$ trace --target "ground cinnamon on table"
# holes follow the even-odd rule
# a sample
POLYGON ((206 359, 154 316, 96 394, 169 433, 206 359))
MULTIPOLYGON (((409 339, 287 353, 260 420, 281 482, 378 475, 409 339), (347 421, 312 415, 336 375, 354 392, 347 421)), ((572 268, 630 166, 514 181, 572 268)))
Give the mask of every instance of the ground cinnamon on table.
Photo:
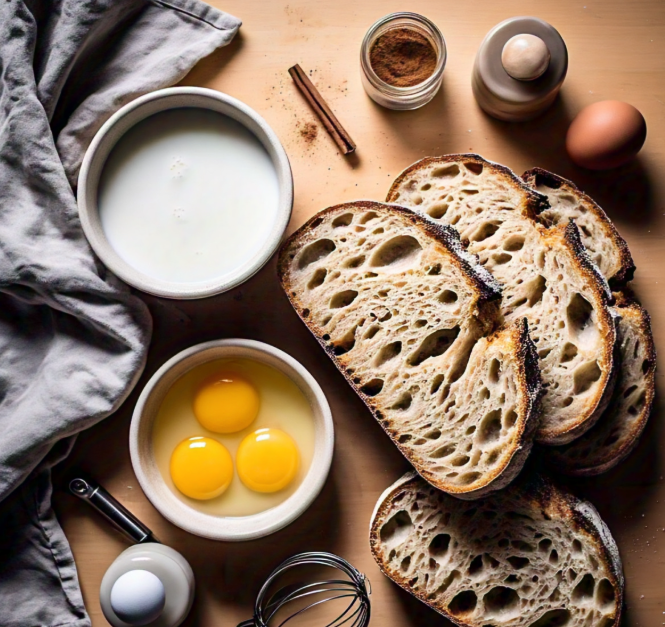
POLYGON ((306 122, 300 129, 300 134, 307 144, 311 144, 316 140, 318 133, 318 129, 316 125, 311 122, 306 122))
POLYGON ((370 65, 379 78, 390 85, 398 87, 409 87, 423 82, 434 73, 437 63, 437 54, 433 45, 424 35, 410 28, 396 28, 387 31, 377 38, 370 49, 370 65))

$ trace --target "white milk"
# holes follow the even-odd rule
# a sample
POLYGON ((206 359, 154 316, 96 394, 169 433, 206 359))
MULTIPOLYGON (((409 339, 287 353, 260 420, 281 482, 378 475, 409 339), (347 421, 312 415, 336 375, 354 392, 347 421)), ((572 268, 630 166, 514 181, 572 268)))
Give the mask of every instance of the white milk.
POLYGON ((137 124, 120 139, 106 162, 100 182, 98 200, 102 228, 111 245, 122 259, 137 270, 155 279, 181 283, 193 283, 223 278, 251 260, 260 248, 274 224, 278 208, 279 190, 277 174, 268 153, 256 137, 242 125, 222 114, 200 108, 182 108, 156 114, 137 124))

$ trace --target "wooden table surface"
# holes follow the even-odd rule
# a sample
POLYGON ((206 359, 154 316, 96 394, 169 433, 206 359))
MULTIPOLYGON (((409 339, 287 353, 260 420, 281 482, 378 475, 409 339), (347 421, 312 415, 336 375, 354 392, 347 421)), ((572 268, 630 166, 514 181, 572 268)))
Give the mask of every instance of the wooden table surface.
MULTIPOLYGON (((323 207, 358 198, 383 199, 394 176, 413 161, 428 155, 472 151, 505 164, 517 172, 539 165, 574 180, 604 207, 630 245, 638 269, 633 287, 651 314, 657 347, 665 347, 665 2, 661 0, 410 0, 338 0, 334 2, 290 0, 214 0, 214 4, 244 20, 235 42, 201 62, 182 83, 213 88, 239 98, 263 115, 279 135, 291 160, 295 182, 295 205, 289 233, 323 207), (566 41, 570 57, 569 73, 559 99, 549 113, 530 123, 508 124, 488 118, 476 106, 469 83, 474 55, 485 33, 499 21, 515 15, 537 15, 555 26, 566 41), (364 93, 359 76, 359 46, 366 29, 383 14, 406 9, 426 15, 439 25, 447 42, 449 55, 441 91, 430 104, 414 112, 392 112, 375 105, 364 93), (649 125, 646 145, 635 164, 609 173, 590 173, 574 167, 564 153, 564 136, 570 120, 586 104, 605 99, 626 100, 641 109, 649 125), (359 146, 356 155, 344 159, 320 125, 317 138, 309 144, 301 133, 303 123, 316 121, 286 72, 297 61, 308 72, 359 146)), ((61 481, 70 467, 84 468, 152 528, 160 539, 182 552, 191 563, 197 579, 197 600, 186 625, 228 627, 250 616, 254 597, 266 575, 285 557, 302 550, 328 550, 346 557, 367 574, 372 582, 373 624, 381 627, 450 624, 383 577, 368 552, 367 527, 376 498, 409 467, 295 315, 277 283, 274 260, 249 282, 226 294, 202 301, 180 302, 146 297, 156 324, 147 368, 137 388, 117 414, 80 436, 71 457, 55 471, 54 505, 74 550, 86 604, 95 626, 105 625, 97 592, 105 569, 128 544, 90 509, 63 491, 61 481), (139 391, 157 368, 174 353, 201 341, 229 337, 250 338, 270 343, 294 356, 312 372, 329 398, 336 426, 336 447, 332 470, 322 494, 300 519, 274 536, 247 543, 217 543, 192 536, 167 523, 145 498, 132 471, 128 450, 129 419, 139 391)), ((651 627, 665 623, 665 471, 660 450, 664 443, 662 394, 665 366, 662 362, 656 407, 638 449, 614 471, 593 479, 572 481, 573 490, 588 497, 598 508, 620 546, 627 583, 626 625, 651 627)))

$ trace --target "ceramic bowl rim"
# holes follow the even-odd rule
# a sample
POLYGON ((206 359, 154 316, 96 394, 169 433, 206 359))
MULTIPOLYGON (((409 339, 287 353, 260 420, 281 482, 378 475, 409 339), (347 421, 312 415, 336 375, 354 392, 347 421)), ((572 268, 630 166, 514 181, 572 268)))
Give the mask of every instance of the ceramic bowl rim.
MULTIPOLYGON (((141 488, 154 507, 171 523, 193 534, 210 539, 228 541, 242 541, 256 539, 276 532, 293 522, 310 506, 323 488, 331 467, 334 445, 334 426, 331 411, 323 390, 307 369, 290 355, 270 345, 253 340, 235 338, 204 342, 183 350, 165 362, 152 376, 142 390, 133 412, 130 428, 129 443, 131 462, 141 488), (315 423, 315 441, 313 458, 309 469, 298 489, 279 505, 254 515, 235 517, 223 517, 206 514, 193 509, 175 495, 164 481, 149 448, 149 440, 154 417, 145 413, 146 407, 157 385, 176 367, 183 368, 204 352, 218 351, 212 360, 235 356, 250 358, 278 369, 296 383, 312 406, 315 423)), ((196 363, 178 373, 175 380, 200 363, 196 363)))
POLYGON ((95 135, 84 156, 78 178, 77 199, 78 211, 84 233, 93 250, 107 268, 128 284, 146 293, 172 299, 193 299, 209 297, 229 290, 246 281, 262 268, 276 251, 284 236, 293 209, 293 179, 288 157, 277 135, 263 118, 249 106, 230 96, 212 89, 196 87, 172 87, 154 91, 139 97, 123 106, 106 121, 95 135), (154 278, 136 269, 122 258, 111 245, 102 229, 97 200, 99 182, 108 156, 121 137, 135 125, 154 114, 176 108, 203 108, 219 112, 239 122, 257 137, 268 153, 276 171, 280 190, 278 206, 273 226, 259 249, 252 258, 225 276, 192 283, 166 281, 154 278))

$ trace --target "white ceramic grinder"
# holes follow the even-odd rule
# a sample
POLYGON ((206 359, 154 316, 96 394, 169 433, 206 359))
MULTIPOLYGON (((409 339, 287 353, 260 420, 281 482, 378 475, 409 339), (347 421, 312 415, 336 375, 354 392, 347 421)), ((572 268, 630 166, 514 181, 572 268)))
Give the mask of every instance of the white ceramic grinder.
POLYGON ((515 17, 500 23, 487 34, 478 51, 473 69, 472 84, 474 95, 481 108, 492 117, 508 121, 522 121, 534 118, 544 112, 555 100, 567 72, 568 58, 566 46, 560 34, 548 23, 536 17, 515 17))
POLYGON ((158 627, 176 627, 182 623, 191 608, 194 595, 194 576, 191 568, 185 559, 176 551, 167 546, 156 543, 146 543, 133 546, 123 551, 108 569, 103 578, 100 589, 100 604, 105 617, 113 627, 143 626, 158 627))
POLYGON ((184 557, 173 549, 158 542, 150 530, 100 486, 86 478, 76 477, 69 482, 70 492, 89 503, 131 540, 137 543, 121 553, 108 569, 103 578, 100 589, 100 604, 105 617, 112 627, 177 627, 183 622, 190 610, 194 599, 195 583, 193 571, 184 557))

